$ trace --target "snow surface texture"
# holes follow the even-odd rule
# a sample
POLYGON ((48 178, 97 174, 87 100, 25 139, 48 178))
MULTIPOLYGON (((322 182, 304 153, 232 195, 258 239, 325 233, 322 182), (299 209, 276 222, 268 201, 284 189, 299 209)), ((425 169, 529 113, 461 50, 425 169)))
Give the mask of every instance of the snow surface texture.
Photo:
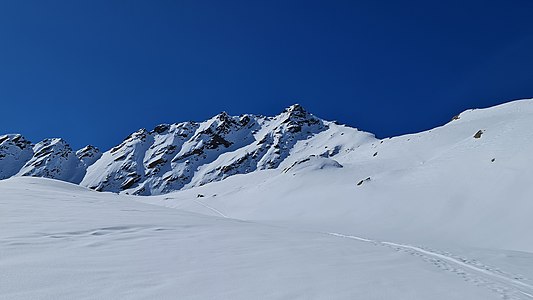
MULTIPOLYGON (((271 299, 533 299, 533 200, 533 159, 533 100, 521 100, 491 108, 466 111, 444 126, 420 133, 379 140, 369 134, 321 120, 302 123, 301 128, 313 127, 290 136, 291 113, 302 110, 296 106, 275 117, 232 117, 222 114, 204 123, 185 123, 157 127, 151 132, 140 130, 89 166, 84 182, 95 169, 107 172, 101 190, 120 190, 123 194, 97 193, 75 185, 45 179, 16 177, 0 181, 1 298, 35 298, 42 295, 52 298, 80 298, 88 294, 96 298, 195 298, 248 299, 261 297, 271 299), (156 196, 138 197, 124 195, 147 190, 156 196), (125 181, 132 172, 140 176, 124 188, 125 181), (224 175, 223 168, 237 162, 239 167, 224 175), (159 165, 159 159, 166 161, 150 173, 146 175, 148 165, 159 165), (177 175, 180 180, 165 181, 163 174, 177 175), (189 176, 186 171, 190 164, 197 167, 189 176), (182 190, 160 195, 175 188, 182 190), (149 206, 138 201, 159 205, 149 206)), ((300 120, 316 119, 305 112, 300 120)))
POLYGON ((460 263, 443 259, 415 250, 316 232, 294 230, 280 227, 200 215, 136 202, 129 196, 95 192, 67 183, 40 178, 21 178, 8 179, 0 182, 0 233, 1 265, 0 298, 5 299, 443 299, 501 299, 502 292, 513 300, 525 295, 519 292, 528 288, 464 267, 460 263))

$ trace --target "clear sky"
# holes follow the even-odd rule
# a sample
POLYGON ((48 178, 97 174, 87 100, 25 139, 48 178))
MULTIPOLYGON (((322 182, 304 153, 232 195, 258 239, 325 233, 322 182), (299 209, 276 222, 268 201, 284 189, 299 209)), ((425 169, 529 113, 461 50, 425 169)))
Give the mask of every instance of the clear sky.
POLYGON ((0 133, 21 133, 35 142, 47 137, 63 137, 76 149, 90 143, 106 150, 140 127, 151 129, 157 124, 206 119, 223 110, 235 115, 246 113, 274 115, 293 103, 299 103, 319 117, 338 121, 384 137, 425 130, 446 123, 453 115, 468 108, 489 106, 515 99, 533 97, 533 0, 400 1, 396 0, 306 1, 274 0, 111 1, 59 1, 0 1, 0 133))

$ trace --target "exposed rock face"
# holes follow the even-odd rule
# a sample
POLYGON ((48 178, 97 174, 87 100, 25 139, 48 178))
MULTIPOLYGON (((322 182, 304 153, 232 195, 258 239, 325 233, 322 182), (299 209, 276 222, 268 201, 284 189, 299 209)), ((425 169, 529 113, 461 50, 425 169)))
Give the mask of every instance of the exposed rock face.
POLYGON ((144 177, 144 169, 143 160, 147 150, 152 144, 154 140, 148 131, 142 129, 127 137, 121 144, 104 153, 101 158, 88 168, 88 173, 82 184, 98 191, 120 191, 131 187, 144 177))
POLYGON ((283 170, 284 173, 293 172, 297 172, 303 170, 317 170, 333 168, 344 168, 341 164, 335 160, 321 156, 311 155, 309 157, 295 161, 292 165, 288 167, 283 170))
POLYGON ((10 134, 6 135, 0 136, 0 180, 3 179, 8 178, 14 175, 21 169, 24 164, 32 158, 33 152, 32 143, 19 134, 10 134))
POLYGON ((173 124, 162 124, 149 131, 143 129, 129 136, 123 143, 103 154, 102 158, 90 167, 81 185, 100 191, 126 192, 141 195, 159 194, 220 180, 232 175, 247 173, 260 169, 277 168, 284 159, 288 157, 291 149, 296 143, 328 128, 324 122, 305 111, 300 105, 293 105, 276 117, 267 117, 251 115, 231 116, 223 112, 204 122, 188 122, 173 124))
POLYGON ((85 168, 83 164, 65 141, 59 138, 54 138, 52 139, 46 139, 36 144, 33 148, 33 157, 28 161, 24 165, 17 174, 19 176, 24 176, 43 177, 61 180, 74 183, 80 183, 85 173, 85 168))
POLYGON ((95 163, 102 155, 101 151, 97 148, 91 145, 89 145, 75 152, 78 159, 82 162, 85 167, 86 168, 95 163))
POLYGON ((77 183, 98 191, 122 192, 139 195, 149 195, 160 194, 222 180, 232 175, 249 173, 257 170, 274 169, 284 163, 289 164, 303 157, 294 156, 295 147, 300 141, 306 144, 298 148, 304 158, 315 155, 327 158, 341 153, 341 147, 327 138, 308 146, 307 140, 329 130, 330 126, 340 126, 322 120, 309 113, 297 104, 286 109, 279 115, 272 117, 252 115, 231 116, 223 112, 204 122, 188 122, 158 125, 152 130, 141 129, 127 137, 122 143, 103 153, 93 146, 87 146, 75 152, 71 148, 63 139, 47 139, 34 146, 19 135, 0 136, 0 179, 12 176, 36 176, 57 179, 77 183))

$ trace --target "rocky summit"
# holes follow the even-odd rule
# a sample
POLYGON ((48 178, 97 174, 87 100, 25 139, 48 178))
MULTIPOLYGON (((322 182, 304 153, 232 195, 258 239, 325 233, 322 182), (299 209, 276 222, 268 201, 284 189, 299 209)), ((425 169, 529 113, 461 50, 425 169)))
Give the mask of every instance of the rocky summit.
POLYGON ((338 154, 345 143, 332 141, 329 146, 309 144, 309 140, 334 128, 337 133, 341 127, 352 135, 374 138, 370 134, 320 119, 306 111, 301 105, 296 104, 289 107, 276 116, 270 117, 247 114, 239 116, 232 116, 223 112, 203 122, 186 122, 171 124, 161 124, 151 130, 141 129, 126 137, 122 143, 103 153, 93 146, 87 146, 74 152, 66 141, 57 138, 44 140, 34 145, 19 135, 5 135, 0 137, 0 179, 16 176, 44 177, 76 183, 98 191, 118 192, 139 195, 155 195, 202 185, 215 181, 219 181, 233 175, 250 173, 258 170, 273 169, 306 159, 310 156, 332 157, 338 154))

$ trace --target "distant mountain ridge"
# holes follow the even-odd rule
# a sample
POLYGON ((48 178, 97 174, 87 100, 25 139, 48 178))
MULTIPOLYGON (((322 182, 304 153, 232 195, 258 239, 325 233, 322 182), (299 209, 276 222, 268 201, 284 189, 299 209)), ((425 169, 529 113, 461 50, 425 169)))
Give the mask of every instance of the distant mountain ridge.
POLYGON ((302 106, 294 104, 278 115, 269 117, 247 114, 239 116, 231 116, 223 112, 203 122, 187 122, 157 125, 152 131, 141 129, 128 136, 122 143, 103 153, 94 146, 87 146, 77 151, 73 150, 67 142, 60 138, 46 139, 34 145, 19 134, 0 135, 0 180, 14 176, 28 176, 52 178, 82 185, 98 191, 121 192, 138 195, 155 195, 206 184, 210 182, 222 180, 232 175, 249 173, 258 170, 279 168, 281 164, 285 167, 310 156, 333 157, 339 154, 341 150, 348 151, 350 145, 369 139, 374 139, 373 135, 320 119, 306 111, 302 106), (314 143, 308 142, 318 135, 338 136, 325 145, 320 144, 323 139, 314 143))

